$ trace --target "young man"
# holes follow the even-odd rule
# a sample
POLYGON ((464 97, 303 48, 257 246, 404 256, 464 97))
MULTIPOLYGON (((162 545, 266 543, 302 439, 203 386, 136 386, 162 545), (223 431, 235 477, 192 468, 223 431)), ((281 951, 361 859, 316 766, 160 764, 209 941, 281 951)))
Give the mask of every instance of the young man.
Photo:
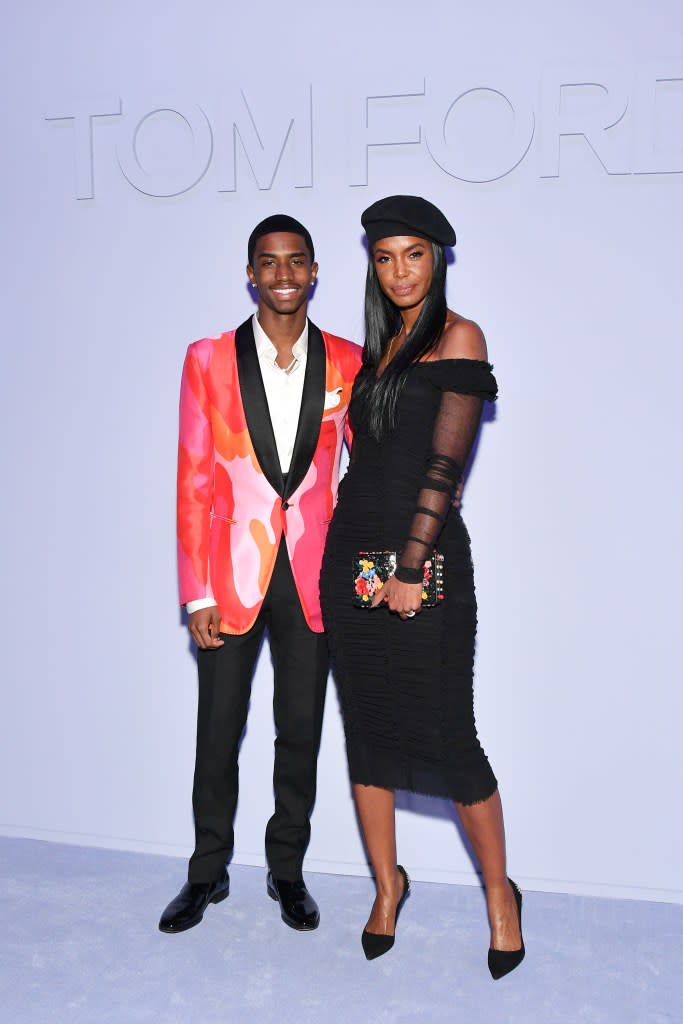
POLYGON ((310 834, 309 818, 315 796, 317 759, 328 670, 328 656, 319 603, 318 580, 327 528, 334 506, 351 387, 360 364, 360 349, 352 343, 321 331, 307 319, 308 295, 317 275, 313 243, 306 228, 288 215, 275 215, 259 223, 249 238, 247 275, 258 294, 258 312, 235 330, 196 342, 188 348, 181 384, 178 480, 178 553, 181 602, 187 606, 190 631, 198 646, 199 702, 193 801, 196 841, 186 883, 164 912, 158 925, 163 932, 181 932, 199 923, 208 904, 226 899, 230 888, 226 862, 233 851, 233 824, 238 794, 238 746, 246 721, 253 672, 264 631, 268 631, 274 674, 275 753, 273 774, 275 809, 266 829, 267 893, 280 904, 282 920, 295 929, 310 930, 319 924, 318 908, 303 882, 302 865, 310 834))

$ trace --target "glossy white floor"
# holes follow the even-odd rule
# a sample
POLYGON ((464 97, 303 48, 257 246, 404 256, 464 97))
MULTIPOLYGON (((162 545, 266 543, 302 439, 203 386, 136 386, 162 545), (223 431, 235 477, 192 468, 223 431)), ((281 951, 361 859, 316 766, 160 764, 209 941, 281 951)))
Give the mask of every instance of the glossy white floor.
POLYGON ((373 894, 369 879, 309 874, 306 881, 321 906, 322 923, 315 933, 299 934, 280 922, 278 906, 266 896, 263 870, 236 866, 231 869, 232 890, 229 900, 209 908, 201 925, 175 937, 157 931, 158 915, 184 881, 185 865, 180 860, 14 839, 0 839, 2 918, 0 998, 4 1019, 15 1024, 139 1024, 204 1024, 292 1022, 299 1024, 352 1024, 459 1021, 463 1024, 606 1024, 679 1024, 683 1019, 683 984, 679 965, 683 940, 683 906, 525 892, 523 924, 528 956, 520 968, 499 982, 493 983, 486 968, 487 933, 482 895, 476 888, 417 883, 404 908, 394 949, 381 959, 367 963, 360 948, 360 932, 373 894))

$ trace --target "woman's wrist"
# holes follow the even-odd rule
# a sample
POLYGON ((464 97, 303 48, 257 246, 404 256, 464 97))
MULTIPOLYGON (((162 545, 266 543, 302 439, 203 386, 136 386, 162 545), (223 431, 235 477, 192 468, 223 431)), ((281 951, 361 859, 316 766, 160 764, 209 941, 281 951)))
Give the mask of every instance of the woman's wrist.
POLYGON ((394 574, 396 579, 400 582, 410 584, 420 584, 423 580, 423 568, 414 569, 409 567, 398 565, 394 574))

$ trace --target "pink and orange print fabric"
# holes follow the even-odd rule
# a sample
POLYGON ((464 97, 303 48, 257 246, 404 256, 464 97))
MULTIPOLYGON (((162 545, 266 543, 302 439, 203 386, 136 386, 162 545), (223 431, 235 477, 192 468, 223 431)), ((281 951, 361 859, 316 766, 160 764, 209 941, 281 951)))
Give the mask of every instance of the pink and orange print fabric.
POLYGON ((215 338, 205 338, 188 346, 181 382, 177 509, 179 593, 181 603, 212 596, 221 611, 221 631, 234 634, 245 633, 256 620, 272 574, 280 541, 284 532, 295 581, 308 624, 316 633, 323 630, 319 599, 318 580, 326 534, 335 503, 342 443, 348 432, 347 415, 352 385, 360 364, 360 347, 322 331, 326 351, 325 404, 316 449, 304 478, 283 509, 281 499, 262 472, 247 427, 237 369, 234 330, 215 338))

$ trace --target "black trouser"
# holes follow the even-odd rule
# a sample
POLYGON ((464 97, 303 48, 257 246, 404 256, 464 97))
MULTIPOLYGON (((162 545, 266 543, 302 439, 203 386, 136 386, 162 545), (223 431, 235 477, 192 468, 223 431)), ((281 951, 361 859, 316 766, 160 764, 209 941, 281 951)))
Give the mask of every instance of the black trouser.
POLYGON ((206 882, 218 879, 235 843, 233 827, 238 795, 238 751, 247 716, 253 673, 265 628, 268 632, 274 671, 274 692, 273 703, 276 732, 273 781, 276 808, 266 828, 265 846, 268 865, 276 878, 295 881, 302 877, 302 866, 310 835, 309 817, 315 799, 317 754, 319 747, 328 670, 327 641, 323 634, 316 634, 307 626, 293 579, 286 546, 283 538, 264 603, 254 626, 244 635, 220 634, 226 643, 219 649, 198 651, 199 690, 196 757, 193 794, 196 845, 189 866, 189 882, 206 882))

